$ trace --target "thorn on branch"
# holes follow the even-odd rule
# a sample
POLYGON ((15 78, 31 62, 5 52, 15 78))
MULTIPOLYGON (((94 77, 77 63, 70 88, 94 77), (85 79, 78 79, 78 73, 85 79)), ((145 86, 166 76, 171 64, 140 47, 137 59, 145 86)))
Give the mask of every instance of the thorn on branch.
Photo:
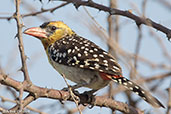
POLYGON ((51 3, 49 2, 53 0, 48 0, 48 3, 51 3))
POLYGON ((30 93, 30 95, 34 97, 34 101, 35 100, 39 98, 39 95, 36 93, 30 93))
POLYGON ((19 35, 18 32, 14 37, 15 40, 19 35))
POLYGON ((56 8, 52 10, 49 12, 52 13, 56 10, 56 8))
POLYGON ((28 58, 29 61, 31 59, 29 57, 25 55, 25 62, 28 58))
POLYGON ((170 31, 167 35, 168 39, 168 41, 170 41, 171 43, 171 33, 170 31))
POLYGON ((64 105, 64 101, 61 99, 58 101, 63 105, 64 105))
POLYGON ((1 97, 1 101, 2 103, 6 101, 5 99, 1 97))
POLYGON ((40 4, 43 4, 42 0, 38 0, 42 3, 40 4))
POLYGON ((32 16, 36 16, 38 14, 32 14, 32 16))
POLYGON ((22 22, 21 25, 22 28, 25 27, 25 26, 22 22))
MULTIPOLYGON (((19 101, 19 96, 18 98, 17 96, 15 100, 19 101)), ((18 102, 17 103, 18 105, 18 102)))
POLYGON ((13 15, 14 19, 15 18, 17 17, 17 13, 15 12, 13 15))
POLYGON ((7 79, 5 78, 9 77, 7 75, 3 75, 3 81, 7 79))
POLYGON ((138 28, 139 30, 142 23, 138 21, 136 21, 136 24, 138 28))
POLYGON ((55 9, 53 10, 51 10, 50 13, 54 14, 55 9))
POLYGON ((47 87, 46 89, 47 89, 45 93, 45 95, 48 99, 49 95, 48 97, 50 91, 47 87))
POLYGON ((41 7, 41 11, 44 11, 44 9, 45 8, 41 7))
POLYGON ((148 18, 147 17, 145 23, 146 21, 147 25, 151 25, 152 20, 148 18))
POLYGON ((93 4, 95 3, 91 0, 88 0, 87 3, 89 4, 93 4))
POLYGON ((81 4, 77 3, 79 2, 74 2, 73 4, 78 11, 78 7, 79 8, 81 4))
POLYGON ((10 21, 13 17, 14 16, 7 18, 7 21, 10 21))
POLYGON ((130 9, 127 11, 132 14, 132 10, 130 9))
POLYGON ((24 70, 23 65, 18 71, 24 72, 24 70))

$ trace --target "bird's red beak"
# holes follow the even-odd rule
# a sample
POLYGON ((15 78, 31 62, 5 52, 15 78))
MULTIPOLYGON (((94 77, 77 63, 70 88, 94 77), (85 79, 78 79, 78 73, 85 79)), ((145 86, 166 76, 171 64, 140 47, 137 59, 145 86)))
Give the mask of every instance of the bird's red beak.
POLYGON ((47 38, 47 32, 43 29, 39 27, 31 27, 33 28, 29 28, 24 31, 24 34, 30 35, 40 39, 41 38, 47 38))

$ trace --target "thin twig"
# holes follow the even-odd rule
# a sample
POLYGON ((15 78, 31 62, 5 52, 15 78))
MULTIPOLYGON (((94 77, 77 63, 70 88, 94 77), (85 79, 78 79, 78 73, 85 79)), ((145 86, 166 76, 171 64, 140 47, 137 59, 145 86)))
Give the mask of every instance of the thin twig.
POLYGON ((136 73, 138 66, 138 57, 140 49, 142 38, 142 33, 141 26, 138 26, 138 34, 139 32, 138 36, 135 48, 135 53, 134 64, 133 71, 130 76, 131 79, 135 79, 137 72, 136 73))
POLYGON ((24 108, 23 110, 23 98, 22 100, 23 94, 23 88, 20 88, 19 93, 19 104, 18 102, 19 106, 19 111, 22 112, 23 112, 24 108))
MULTIPOLYGON (((114 25, 118 24, 119 23, 114 23, 114 22, 113 18, 114 20, 114 16, 110 15, 109 14, 107 18, 108 26, 108 31, 109 37, 108 41, 110 42, 111 39, 115 39, 117 38, 113 36, 116 34, 116 33, 114 29, 114 25)), ((113 82, 111 82, 109 83, 108 96, 109 98, 114 99, 112 92, 113 88, 113 82)), ((109 44, 108 46, 108 52, 116 58, 117 58, 117 56, 116 51, 111 48, 109 44)), ((116 6, 117 0, 110 0, 110 7, 112 8, 116 8, 116 6)), ((113 111, 110 113, 114 114, 115 112, 115 110, 111 110, 113 111)), ((116 42, 118 43, 117 40, 116 42)))
POLYGON ((3 109, 5 108, 0 107, 0 112, 5 113, 3 112, 8 112, 8 110, 3 109))
POLYGON ((18 38, 19 44, 19 49, 21 58, 22 66, 21 71, 23 72, 24 76, 24 80, 27 80, 25 81, 30 82, 30 80, 27 68, 26 59, 27 58, 25 54, 24 49, 22 35, 22 30, 23 24, 20 22, 21 18, 20 12, 19 9, 20 4, 20 0, 15 0, 16 2, 16 11, 14 16, 17 23, 17 33, 16 37, 18 38))
MULTIPOLYGON (((31 94, 30 94, 24 98, 23 101, 23 108, 27 106, 27 105, 39 97, 36 97, 31 94)), ((9 110, 14 111, 19 109, 17 108, 21 107, 18 105, 16 105, 9 110)))
POLYGON ((171 72, 166 72, 168 73, 165 73, 153 76, 147 76, 150 77, 150 78, 145 79, 145 82, 149 82, 154 80, 161 79, 168 77, 171 77, 171 72))
MULTIPOLYGON (((116 41, 117 44, 118 42, 118 38, 119 40, 118 33, 119 35, 118 31, 119 30, 115 28, 118 28, 118 16, 115 17, 109 14, 107 18, 108 26, 108 30, 109 38, 108 40, 110 43, 111 39, 115 39, 116 41)), ((109 98, 114 99, 112 92, 113 88, 113 82, 111 82, 109 83, 108 96, 109 98)), ((117 58, 116 50, 113 50, 109 44, 108 47, 108 52, 116 58, 117 61, 118 56, 117 58)), ((117 0, 110 0, 110 8, 117 8, 117 0)), ((115 110, 112 110, 111 114, 115 114, 115 110)))
MULTIPOLYGON (((136 72, 138 68, 138 57, 140 49, 142 38, 142 29, 141 25, 137 25, 138 29, 138 36, 135 48, 135 52, 134 65, 132 76, 131 74, 130 77, 131 79, 135 79, 136 75, 136 72)), ((144 0, 142 4, 142 16, 145 17, 145 11, 147 0, 144 0)))
POLYGON ((30 13, 26 14, 23 14, 20 16, 24 18, 25 17, 31 16, 35 16, 39 14, 41 14, 47 12, 53 13, 54 11, 58 9, 67 5, 68 4, 70 3, 62 3, 62 4, 53 8, 45 9, 42 8, 40 11, 30 13))
MULTIPOLYGON (((168 102, 166 114, 170 114, 171 110, 171 87, 169 87, 168 90, 168 102)), ((170 85, 171 85, 171 84, 170 83, 170 85)))
MULTIPOLYGON (((26 107, 28 110, 36 112, 42 114, 48 114, 46 113, 41 111, 35 108, 29 107, 31 106, 26 106, 26 107)), ((0 96, 1 100, 4 102, 5 102, 17 103, 16 100, 12 100, 8 98, 6 98, 2 96, 0 96)), ((16 109, 17 109, 17 108, 16 107, 16 109)), ((14 110, 13 111, 14 113, 14 110)), ((5 112, 5 111, 4 110, 4 112, 5 112)), ((11 110, 11 112, 12 112, 12 111, 11 110)))
POLYGON ((165 8, 169 8, 167 9, 171 10, 171 2, 168 1, 170 0, 156 0, 159 2, 163 5, 167 7, 165 8))
MULTIPOLYGON (((51 12, 52 13, 56 10, 67 5, 68 4, 70 3, 63 3, 60 5, 52 8, 46 9, 43 8, 39 11, 38 11, 26 14, 21 14, 20 16, 23 18, 31 16, 36 16, 36 15, 48 12, 51 12)), ((15 15, 11 15, 13 16, 0 17, 0 19, 5 19, 10 20, 15 18, 15 15)))
POLYGON ((71 96, 76 105, 78 110, 80 114, 82 114, 80 107, 79 109, 78 101, 79 97, 74 94, 71 87, 67 81, 65 75, 63 74, 61 74, 64 79, 64 80, 67 85, 71 96))
MULTIPOLYGON (((26 56, 25 56, 23 43, 22 36, 22 29, 23 25, 20 21, 20 2, 22 1, 18 0, 15 0, 16 10, 15 15, 15 19, 17 23, 17 29, 18 31, 16 36, 18 39, 19 43, 20 57, 21 55, 22 66, 21 71, 23 72, 24 76, 24 81, 30 82, 30 80, 27 68, 26 61, 26 56)), ((22 98, 23 94, 23 87, 21 87, 19 91, 19 113, 23 114, 22 113, 23 111, 23 105, 22 100, 23 102, 22 98)))
POLYGON ((169 53, 165 45, 164 44, 162 39, 160 39, 162 38, 158 36, 160 35, 158 35, 151 29, 149 29, 149 32, 151 36, 155 37, 156 40, 160 47, 160 49, 161 49, 163 54, 168 60, 169 61, 171 62, 171 53, 169 53))
MULTIPOLYGON (((74 114, 79 111, 78 108, 74 108, 67 111, 69 112, 66 114, 74 114)), ((79 105, 79 109, 82 110, 86 109, 85 108, 85 106, 81 105, 79 105)))

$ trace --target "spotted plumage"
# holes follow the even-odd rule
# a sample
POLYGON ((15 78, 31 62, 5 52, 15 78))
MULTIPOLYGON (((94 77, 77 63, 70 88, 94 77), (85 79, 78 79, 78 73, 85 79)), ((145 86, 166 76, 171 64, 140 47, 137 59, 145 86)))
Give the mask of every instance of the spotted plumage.
POLYGON ((75 34, 71 36, 69 35, 68 35, 61 39, 57 41, 53 44, 49 46, 48 51, 49 56, 53 59, 52 60, 58 63, 61 60, 60 64, 81 68, 94 70, 110 74, 120 76, 121 74, 121 69, 119 65, 116 61, 110 54, 105 54, 107 53, 95 44, 94 43, 75 34), (65 57, 63 56, 58 56, 61 55, 65 55, 65 57), (64 41, 69 43, 64 43, 64 41), (82 42, 81 46, 80 43, 80 42, 82 42), (84 55, 87 54, 87 56, 84 55), (113 67, 114 66, 116 67, 113 67))
POLYGON ((141 97, 146 101, 153 105, 154 106, 158 105, 163 106, 161 103, 148 92, 143 89, 139 86, 133 82, 123 77, 115 78, 116 77, 111 77, 111 79, 118 83, 122 85, 129 90, 133 91, 133 92, 141 97))
POLYGON ((47 54, 49 61, 52 65, 60 74, 65 75, 66 78, 78 84, 74 87, 76 88, 83 87, 87 87, 93 89, 93 91, 96 91, 108 85, 110 81, 113 81, 124 86, 127 89, 132 91, 141 97, 146 101, 155 107, 164 107, 158 100, 149 93, 133 82, 129 80, 122 76, 122 71, 120 66, 117 62, 115 58, 113 57, 108 53, 92 42, 82 37, 77 35, 74 31, 61 21, 55 21, 51 22, 47 22, 42 25, 39 27, 35 27, 27 29, 24 33, 35 37, 41 40, 42 43, 47 54))

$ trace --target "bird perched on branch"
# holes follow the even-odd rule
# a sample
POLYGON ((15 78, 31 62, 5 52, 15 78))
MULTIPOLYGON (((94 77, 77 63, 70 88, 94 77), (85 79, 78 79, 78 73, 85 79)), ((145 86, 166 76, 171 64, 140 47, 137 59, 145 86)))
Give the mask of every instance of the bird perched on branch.
POLYGON ((39 27, 33 27, 28 29, 24 31, 24 33, 35 37, 41 40, 49 60, 49 61, 54 68, 61 74, 65 75, 66 78, 78 84, 72 87, 74 89, 81 87, 86 87, 91 88, 93 92, 94 92, 108 85, 110 81, 113 81, 117 83, 122 85, 129 90, 132 91, 141 97, 150 104, 155 107, 164 107, 158 100, 149 93, 133 82, 124 77, 123 77, 121 68, 114 57, 113 57, 108 53, 92 42, 78 35, 70 28, 67 25, 60 21, 55 21, 51 22, 47 22, 43 24, 39 27))

